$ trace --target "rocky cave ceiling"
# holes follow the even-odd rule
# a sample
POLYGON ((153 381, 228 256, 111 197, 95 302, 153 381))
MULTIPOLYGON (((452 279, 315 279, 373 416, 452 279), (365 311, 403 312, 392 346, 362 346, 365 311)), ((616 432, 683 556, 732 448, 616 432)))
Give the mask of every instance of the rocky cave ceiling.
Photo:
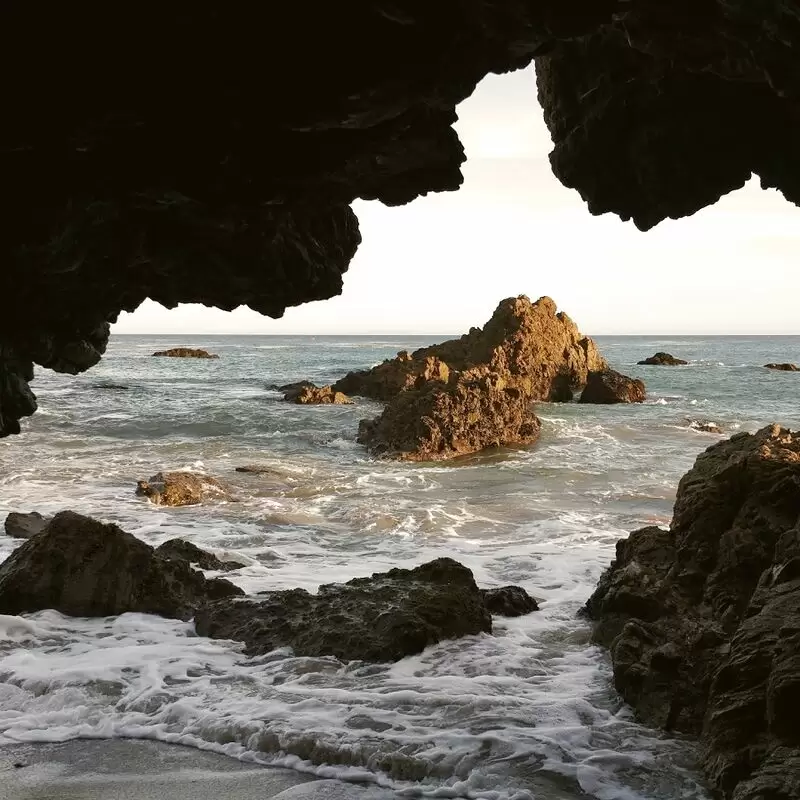
POLYGON ((275 318, 289 306, 336 295, 361 238, 350 204, 356 197, 400 205, 428 192, 458 189, 464 152, 453 128, 456 107, 485 75, 519 69, 536 60, 540 103, 554 140, 551 162, 557 178, 580 193, 592 214, 611 212, 645 230, 666 218, 690 215, 758 174, 763 186, 778 188, 791 202, 800 203, 800 58, 800 3, 790 0, 363 0, 219 5, 6 0, 0 9, 3 111, 0 139, 3 205, 0 233, 0 436, 19 432, 19 420, 36 409, 29 385, 34 363, 70 374, 87 369, 100 359, 116 316, 150 298, 168 307, 191 301, 230 310, 243 304, 275 318))

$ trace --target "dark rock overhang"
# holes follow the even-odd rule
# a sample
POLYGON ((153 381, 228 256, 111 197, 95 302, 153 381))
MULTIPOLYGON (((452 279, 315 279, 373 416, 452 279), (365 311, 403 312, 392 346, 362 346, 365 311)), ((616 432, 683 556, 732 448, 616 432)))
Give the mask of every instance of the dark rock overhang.
POLYGON ((105 350, 110 322, 148 297, 168 307, 191 301, 230 310, 242 304, 277 318, 287 307, 336 295, 361 238, 350 203, 358 197, 396 206, 431 191, 456 190, 462 181, 463 148, 452 128, 456 107, 486 74, 520 69, 537 58, 540 100, 555 143, 552 160, 557 178, 580 192, 592 213, 612 212, 646 230, 666 217, 688 216, 758 173, 764 186, 777 187, 793 202, 800 200, 800 163, 798 159, 800 8, 793 0, 529 0, 354 0, 230 5, 8 1, 0 9, 3 109, 0 143, 3 207, 0 231, 0 436, 19 431, 19 419, 36 409, 29 387, 34 363, 71 374, 93 366, 105 350))

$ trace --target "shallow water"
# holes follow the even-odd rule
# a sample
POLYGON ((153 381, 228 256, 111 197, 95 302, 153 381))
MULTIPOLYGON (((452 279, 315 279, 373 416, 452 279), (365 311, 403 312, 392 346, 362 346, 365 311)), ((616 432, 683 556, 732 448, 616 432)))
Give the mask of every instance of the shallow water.
MULTIPOLYGON (((196 638, 187 624, 134 614, 103 620, 73 620, 51 612, 0 619, 0 741, 58 741, 72 738, 126 736, 175 741, 324 775, 388 785, 409 796, 505 798, 704 798, 691 746, 637 725, 612 691, 607 656, 588 642, 588 627, 575 614, 591 592, 619 537, 644 524, 667 524, 677 482, 698 452, 722 437, 692 429, 692 421, 714 421, 729 434, 777 421, 798 428, 797 375, 763 370, 766 361, 800 360, 800 337, 700 338, 598 337, 598 343, 615 368, 645 378, 650 400, 643 406, 540 405, 544 433, 532 448, 489 453, 444 465, 393 464, 372 460, 353 442, 358 419, 378 413, 379 404, 358 399, 356 406, 306 407, 286 404, 266 386, 306 378, 321 383, 433 340, 415 337, 116 337, 103 363, 85 375, 70 377, 40 371, 34 385, 42 410, 25 424, 25 436, 0 441, 0 512, 69 509, 114 521, 154 545, 177 535, 248 565, 229 576, 247 591, 317 585, 449 555, 472 568, 480 585, 523 584, 540 602, 542 611, 516 620, 495 619, 495 634, 443 643, 393 665, 342 664, 333 659, 295 658, 287 651, 247 660, 237 644, 196 638), (136 481, 162 469, 200 469, 221 478, 233 488, 237 502, 178 509, 155 508, 133 494, 136 481), (179 344, 206 347, 222 356, 218 361, 152 359, 150 352, 179 344), (635 367, 634 361, 664 349, 693 362, 688 367, 635 367), (236 473, 233 467, 256 463, 274 468, 267 476, 236 473)), ((19 542, 0 536, 0 559, 19 542)))

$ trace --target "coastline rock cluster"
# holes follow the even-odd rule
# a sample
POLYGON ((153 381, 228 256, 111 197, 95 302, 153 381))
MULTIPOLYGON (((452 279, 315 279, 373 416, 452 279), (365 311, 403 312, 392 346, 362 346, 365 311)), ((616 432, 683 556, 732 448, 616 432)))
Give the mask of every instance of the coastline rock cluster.
POLYGON ((343 660, 395 661, 445 639, 492 632, 492 614, 519 616, 539 609, 534 599, 522 587, 510 586, 489 590, 479 590, 469 569, 450 558, 441 558, 411 569, 396 569, 340 584, 322 585, 316 595, 301 589, 265 592, 246 598, 242 590, 223 578, 207 578, 191 566, 226 571, 244 566, 236 562, 224 562, 188 542, 172 539, 155 549, 117 527, 66 510, 58 514, 0 565, 0 614, 16 614, 52 608, 70 616, 109 616, 133 611, 186 620, 194 617, 198 634, 242 641, 250 654, 265 653, 280 647, 291 647, 297 655, 334 656, 343 660))
POLYGON ((212 354, 207 351, 202 349, 183 347, 177 347, 166 350, 154 352, 151 356, 156 357, 187 358, 214 359, 220 358, 217 354, 212 354))
POLYGON ((670 366, 687 365, 689 362, 662 351, 660 351, 652 356, 638 362, 638 365, 647 365, 670 366))
POLYGON ((440 460, 495 447, 532 444, 538 437, 541 425, 532 408, 536 401, 567 402, 591 379, 593 385, 583 402, 639 402, 644 399, 644 384, 612 372, 591 339, 582 335, 570 318, 547 296, 532 303, 526 296, 503 299, 484 328, 473 328, 463 337, 420 349, 410 354, 405 351, 369 370, 352 372, 332 385, 332 390, 382 401, 388 404, 379 418, 360 422, 358 440, 375 454, 409 460, 440 460))
POLYGON ((298 404, 305 405, 352 404, 353 402, 347 395, 330 385, 321 387, 307 381, 299 382, 285 385, 277 388, 284 393, 284 400, 298 404))
POLYGON ((618 543, 616 557, 585 607, 594 624, 594 640, 610 649, 617 689, 645 723, 701 737, 704 766, 714 788, 723 797, 738 800, 797 797, 800 790, 800 727, 796 713, 800 696, 800 435, 775 425, 752 434, 740 433, 705 450, 680 482, 670 529, 644 527, 618 543))

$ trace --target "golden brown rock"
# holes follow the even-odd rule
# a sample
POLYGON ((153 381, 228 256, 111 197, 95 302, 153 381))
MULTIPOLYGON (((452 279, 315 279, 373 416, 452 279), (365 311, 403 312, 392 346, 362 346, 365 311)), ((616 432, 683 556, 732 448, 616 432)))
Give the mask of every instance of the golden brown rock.
POLYGON ((307 405, 346 404, 353 404, 352 400, 340 391, 336 391, 331 385, 320 387, 311 384, 303 386, 295 391, 290 392, 286 394, 284 399, 289 400, 297 404, 307 405))
POLYGON ((217 480, 211 476, 185 471, 176 471, 172 472, 159 472, 148 480, 141 480, 137 483, 136 494, 147 498, 156 505, 178 506, 198 504, 208 499, 225 500, 232 500, 231 496, 227 489, 217 480))
POLYGON ((580 403, 603 404, 630 403, 642 403, 646 398, 646 390, 643 381, 631 378, 613 370, 608 369, 603 371, 590 373, 585 387, 580 397, 580 403))

